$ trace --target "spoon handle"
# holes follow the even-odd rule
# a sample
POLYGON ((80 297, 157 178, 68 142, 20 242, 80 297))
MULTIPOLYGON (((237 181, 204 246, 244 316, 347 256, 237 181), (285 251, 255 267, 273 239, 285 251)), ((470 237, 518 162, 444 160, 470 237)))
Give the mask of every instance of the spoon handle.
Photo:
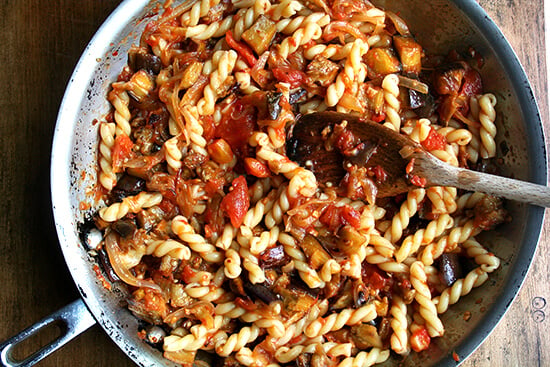
POLYGON ((425 178, 430 185, 451 186, 471 191, 477 191, 521 202, 524 202, 543 207, 550 207, 550 188, 545 186, 523 181, 470 170, 452 166, 439 160, 428 153, 416 155, 415 158, 413 173, 425 178))

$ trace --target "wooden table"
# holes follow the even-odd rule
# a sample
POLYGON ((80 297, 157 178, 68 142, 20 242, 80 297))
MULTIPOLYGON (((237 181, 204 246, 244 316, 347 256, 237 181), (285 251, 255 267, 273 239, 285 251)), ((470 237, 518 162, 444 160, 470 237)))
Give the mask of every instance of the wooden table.
MULTIPOLYGON (((2 107, 0 121, 0 173, 0 285, 0 340, 3 340, 77 298, 77 291, 66 267, 58 245, 51 210, 49 179, 49 156, 56 115, 67 81, 83 49, 97 28, 120 1, 114 0, 84 0, 26 1, 6 0, 0 2, 0 101, 2 107)), ((550 309, 546 303, 550 298, 550 223, 546 224, 538 253, 524 286, 505 317, 492 334, 462 366, 550 366, 549 320, 544 319, 550 309)), ((547 136, 550 129, 545 59, 543 0, 481 0, 481 4, 504 31, 527 71, 537 97, 547 136)), ((95 326, 62 349, 41 362, 39 366, 132 366, 131 362, 99 328, 95 326)))

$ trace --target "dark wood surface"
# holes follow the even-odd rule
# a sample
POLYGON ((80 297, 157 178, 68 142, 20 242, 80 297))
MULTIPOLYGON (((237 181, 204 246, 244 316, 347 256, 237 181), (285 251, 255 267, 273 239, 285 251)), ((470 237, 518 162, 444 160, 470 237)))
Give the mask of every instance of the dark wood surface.
MULTIPOLYGON (((83 0, 27 1, 5 0, 0 3, 0 116, 0 215, 0 341, 5 339, 77 298, 77 293, 58 245, 50 206, 49 165, 52 136, 58 108, 68 79, 82 51, 98 27, 119 2, 115 0, 83 0)), ((550 366, 550 340, 546 316, 550 311, 546 301, 550 299, 550 230, 550 225, 546 225, 535 262, 519 295, 502 321, 485 342, 463 365, 470 366, 550 366)), ((545 58, 543 0, 481 0, 481 4, 501 28, 517 53, 528 74, 538 100, 547 136, 549 131, 548 100, 545 58)), ((39 366, 131 366, 132 362, 123 354, 98 326, 94 327, 42 362, 39 366)))

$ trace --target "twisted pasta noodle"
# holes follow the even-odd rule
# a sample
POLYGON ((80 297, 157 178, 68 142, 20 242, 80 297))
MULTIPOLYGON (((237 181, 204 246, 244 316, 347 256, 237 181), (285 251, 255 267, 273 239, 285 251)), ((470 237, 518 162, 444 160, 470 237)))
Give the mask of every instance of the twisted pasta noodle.
POLYGON ((243 348, 247 344, 255 341, 259 337, 260 329, 255 325, 249 326, 251 327, 246 326, 240 329, 238 333, 230 335, 227 339, 218 341, 215 346, 216 352, 219 356, 225 357, 229 356, 232 352, 237 352, 243 348))
POLYGON ((321 27, 316 23, 308 23, 303 27, 298 29, 290 36, 286 38, 281 42, 279 46, 278 51, 281 57, 286 58, 292 53, 296 51, 299 47, 313 40, 317 40, 321 37, 322 33, 321 27))
POLYGON ((115 142, 114 137, 116 126, 114 123, 110 123, 102 122, 100 125, 100 137, 99 150, 100 154, 99 159, 99 164, 100 170, 99 177, 99 181, 102 186, 108 190, 111 190, 116 185, 117 179, 116 175, 113 171, 112 162, 112 150, 115 142))
POLYGON ((398 132, 400 131, 401 123, 401 117, 399 114, 401 106, 399 99, 399 77, 395 74, 389 74, 384 77, 382 82, 382 86, 384 93, 385 106, 386 120, 385 126, 398 132))
POLYGON ((404 355, 410 353, 408 330, 407 311, 407 307, 400 296, 396 296, 392 298, 392 305, 390 309, 390 314, 392 317, 390 325, 393 331, 390 340, 392 350, 398 354, 404 355))
POLYGON ((254 2, 253 7, 244 8, 240 9, 235 16, 236 20, 233 26, 233 36, 235 40, 240 41, 243 33, 252 26, 261 15, 265 14, 269 11, 271 7, 271 3, 267 0, 258 0, 254 2))
POLYGON ((496 128, 495 122, 496 114, 495 107, 497 100, 493 94, 489 93, 480 96, 478 100, 480 109, 479 114, 479 122, 481 123, 481 127, 479 133, 481 141, 480 155, 485 159, 494 157, 496 154, 496 142, 495 144, 496 128))
POLYGON ((488 278, 488 274, 479 267, 468 273, 464 279, 460 279, 454 282, 452 286, 446 289, 438 296, 434 298, 433 302, 436 306, 439 314, 446 312, 449 306, 455 304, 462 297, 470 293, 473 288, 482 285, 488 278))
POLYGON ((457 207, 457 211, 462 211, 466 209, 470 209, 474 207, 480 200, 484 198, 487 194, 479 192, 467 192, 459 197, 456 201, 457 207))
POLYGON ((259 88, 252 84, 251 77, 249 73, 245 71, 241 71, 239 72, 235 72, 234 76, 238 84, 240 89, 244 94, 249 95, 260 90, 259 88))
POLYGON ((229 223, 225 225, 221 236, 217 239, 216 243, 216 247, 226 250, 230 247, 233 240, 237 234, 238 230, 238 229, 234 227, 229 223))
POLYGON ((295 162, 291 161, 286 157, 270 149, 264 145, 257 151, 257 157, 266 161, 268 164, 271 171, 277 174, 281 173, 291 181, 288 184, 287 190, 290 197, 296 198, 299 196, 312 197, 317 188, 317 182, 313 172, 301 167, 295 162))
POLYGON ((207 338, 208 331, 206 327, 202 325, 196 325, 191 328, 191 333, 184 336, 169 335, 164 338, 163 345, 163 349, 168 352, 173 351, 178 351, 182 350, 189 351, 195 351, 203 347, 206 342, 207 338))
POLYGON ((198 253, 204 260, 214 263, 221 263, 223 260, 223 254, 215 249, 217 248, 206 241, 201 235, 196 233, 185 217, 180 215, 173 218, 171 228, 174 233, 194 251, 198 253))
POLYGON ((315 270, 308 265, 307 260, 304 254, 297 244, 295 239, 289 234, 284 232, 280 232, 278 241, 283 245, 285 253, 292 259, 293 263, 301 278, 310 288, 322 288, 325 284, 315 270))
POLYGON ((369 352, 363 351, 358 353, 354 357, 350 357, 346 358, 339 363, 336 367, 366 367, 371 366, 375 364, 384 362, 388 359, 390 354, 388 350, 382 350, 374 346, 369 352))
POLYGON ((448 214, 443 214, 436 219, 431 221, 425 228, 420 229, 413 234, 408 236, 402 241, 401 245, 394 255, 397 262, 403 262, 408 257, 412 255, 423 245, 433 242, 435 238, 441 236, 444 232, 452 227, 454 222, 453 218, 448 214))
POLYGON ((267 249, 273 247, 276 243, 278 239, 280 231, 279 227, 275 226, 268 231, 264 231, 258 236, 254 236, 250 241, 250 249, 251 253, 255 255, 259 255, 267 249))
POLYGON ((284 363, 288 363, 294 360, 299 356, 306 353, 315 353, 318 347, 322 348, 323 352, 327 354, 330 357, 335 357, 344 356, 348 357, 351 355, 352 347, 352 343, 343 343, 341 344, 333 342, 329 342, 321 344, 297 345, 291 348, 284 346, 276 350, 275 355, 274 355, 278 362, 284 363))
POLYGON ((189 27, 197 25, 202 17, 206 16, 210 10, 212 8, 219 4, 221 0, 197 0, 193 5, 188 12, 184 13, 181 17, 181 22, 189 27))
POLYGON ((490 273, 497 269, 500 265, 500 259, 493 254, 489 252, 474 238, 471 238, 462 244, 462 247, 465 248, 468 256, 474 258, 474 260, 479 266, 480 264, 480 269, 487 273, 490 273))
POLYGON ((300 113, 305 114, 317 111, 320 112, 325 111, 328 107, 324 101, 324 99, 313 99, 308 102, 303 103, 299 106, 300 112, 300 113))
POLYGON ((325 99, 326 106, 335 106, 340 102, 344 95, 347 87, 354 96, 357 92, 358 83, 362 83, 366 76, 366 66, 361 61, 363 56, 368 50, 368 45, 358 38, 352 44, 351 48, 344 65, 344 70, 340 73, 338 75, 335 82, 328 87, 325 99))
POLYGON ((121 202, 115 203, 99 210, 99 214, 102 219, 107 222, 114 222, 126 216, 129 212, 136 213, 144 208, 148 208, 159 204, 163 200, 162 194, 156 193, 140 192, 138 195, 126 197, 121 202))
POLYGON ((211 115, 214 113, 215 103, 218 97, 217 92, 222 84, 229 78, 235 65, 237 58, 237 54, 233 49, 228 51, 218 51, 214 54, 219 54, 219 61, 217 67, 210 75, 210 83, 204 88, 204 97, 197 102, 197 111, 202 115, 211 115))
POLYGON ((432 265, 435 259, 445 252, 449 252, 454 250, 458 244, 462 244, 471 237, 477 235, 481 230, 475 226, 473 220, 469 220, 462 226, 452 228, 448 234, 440 238, 437 242, 433 242, 426 246, 419 257, 425 265, 432 265))
POLYGON ((199 115, 198 110, 195 106, 191 106, 185 105, 182 110, 182 114, 185 120, 185 128, 189 137, 190 141, 190 145, 192 150, 203 155, 207 156, 208 154, 205 148, 206 146, 206 141, 203 136, 203 128, 199 120, 199 115))
POLYGON ((403 231, 408 225, 411 217, 415 215, 419 207, 419 203, 423 200, 426 193, 425 189, 420 188, 408 192, 406 200, 402 203, 399 211, 392 219, 392 223, 388 230, 384 233, 384 237, 393 243, 397 242, 401 238, 403 231))
POLYGON ((433 186, 426 189, 426 195, 432 204, 432 213, 437 214, 451 214, 456 211, 457 205, 455 200, 456 196, 456 188, 448 187, 437 186, 433 186))
POLYGON ((415 261, 410 267, 410 280, 412 285, 416 291, 415 295, 415 299, 419 306, 419 312, 426 322, 428 331, 430 336, 434 337, 443 335, 444 329, 443 325, 437 314, 438 314, 436 307, 432 299, 430 290, 427 284, 427 277, 424 268, 424 264, 420 261, 415 261))
POLYGON ((346 325, 354 325, 371 321, 378 316, 374 304, 368 304, 356 309, 345 309, 338 313, 334 313, 324 318, 320 318, 314 321, 305 328, 304 333, 307 336, 311 338, 328 333, 328 332, 340 329, 346 325))
POLYGON ((281 320, 274 317, 270 317, 252 312, 249 312, 242 315, 241 317, 244 321, 248 322, 252 322, 258 327, 267 330, 268 334, 275 338, 279 338, 285 335, 285 329, 284 325, 281 320))
POLYGON ((183 244, 177 241, 170 239, 166 240, 158 240, 152 241, 147 244, 146 254, 151 255, 151 254, 157 257, 162 257, 168 255, 174 258, 181 260, 189 260, 191 257, 191 253, 189 248, 183 244))
POLYGON ((431 131, 431 122, 425 118, 421 118, 414 123, 414 126, 403 126, 402 131, 408 135, 412 140, 418 143, 421 143, 427 139, 431 131))
POLYGON ((224 35, 228 30, 232 28, 233 24, 233 18, 225 18, 222 22, 218 21, 207 24, 200 24, 193 26, 187 28, 185 36, 190 39, 199 40, 206 40, 210 39, 214 37, 219 37, 224 35))
POLYGON ((460 146, 466 146, 471 142, 472 138, 472 134, 469 130, 465 129, 460 129, 449 126, 437 129, 437 133, 445 137, 447 142, 450 144, 456 144, 460 146))
POLYGON ((130 101, 128 93, 124 89, 124 83, 121 82, 117 83, 113 83, 113 90, 108 93, 108 99, 115 109, 114 113, 114 117, 116 124, 116 135, 124 134, 130 136, 131 132, 131 128, 130 124, 131 114, 129 108, 129 101, 130 101))
POLYGON ((235 279, 239 277, 242 271, 241 264, 241 259, 238 250, 233 248, 226 249, 225 255, 224 266, 224 271, 226 276, 231 279, 235 279))
POLYGON ((447 163, 453 166, 458 167, 459 165, 457 153, 451 145, 446 145, 444 150, 434 150, 430 151, 432 155, 446 163, 447 163))
POLYGON ((342 269, 342 268, 335 259, 329 259, 321 268, 320 273, 319 271, 320 279, 325 282, 330 282, 330 279, 331 281, 333 275, 339 273, 342 269))
POLYGON ((350 53, 353 46, 354 42, 349 42, 343 45, 335 44, 325 44, 321 43, 310 46, 305 48, 304 55, 307 60, 311 60, 318 56, 321 56, 333 60, 342 60, 348 57, 350 53))
POLYGON ((250 243, 252 238, 254 237, 251 229, 245 226, 241 226, 238 233, 237 237, 237 241, 240 245, 239 249, 239 253, 242 259, 243 259, 242 264, 245 269, 248 270, 249 278, 250 282, 254 284, 263 283, 265 280, 265 274, 263 270, 259 264, 259 260, 257 254, 252 253, 250 247, 250 243))
POLYGON ((262 199, 257 201, 255 206, 249 209, 245 215, 243 219, 243 225, 249 228, 253 228, 257 226, 263 219, 265 214, 270 211, 274 204, 274 199, 277 193, 276 189, 272 191, 262 199))
POLYGON ((281 2, 271 7, 271 18, 276 21, 280 20, 282 18, 289 18, 295 15, 299 11, 303 9, 304 7, 301 2, 293 0, 282 0, 281 2))
POLYGON ((409 266, 406 264, 397 262, 390 258, 388 258, 379 254, 373 249, 367 253, 366 259, 367 263, 377 265, 380 269, 389 273, 400 273, 405 274, 409 272, 409 266))
POLYGON ((215 314, 217 315, 226 317, 231 319, 235 319, 239 318, 247 312, 244 308, 240 307, 233 302, 229 301, 227 302, 219 303, 215 308, 215 314))
POLYGON ((293 34, 296 30, 304 26, 309 23, 315 23, 322 27, 326 25, 330 22, 330 18, 327 14, 320 12, 316 12, 310 14, 306 16, 302 15, 291 18, 287 18, 279 20, 276 24, 277 31, 287 35, 293 34))
POLYGON ((368 244, 373 246, 377 253, 387 258, 391 258, 393 256, 395 248, 393 244, 387 239, 383 237, 378 234, 371 234, 368 240, 368 244))
POLYGON ((166 161, 168 165, 169 173, 173 174, 181 168, 182 164, 181 160, 182 160, 183 155, 181 151, 178 147, 178 141, 177 137, 173 137, 169 139, 164 143, 166 161))

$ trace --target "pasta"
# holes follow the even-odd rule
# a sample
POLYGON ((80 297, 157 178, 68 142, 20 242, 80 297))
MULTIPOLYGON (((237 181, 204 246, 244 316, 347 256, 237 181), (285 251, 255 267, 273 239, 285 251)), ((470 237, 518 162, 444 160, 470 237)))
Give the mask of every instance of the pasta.
POLYGON ((318 182, 310 166, 303 167, 289 158, 293 128, 300 114, 329 110, 357 114, 409 137, 438 158, 456 166, 487 165, 497 156, 497 97, 484 91, 479 71, 466 55, 455 52, 443 57, 424 58, 428 51, 416 42, 402 19, 363 0, 308 1, 294 0, 196 0, 173 5, 171 0, 143 34, 140 45, 130 48, 127 65, 107 95, 113 111, 99 125, 98 184, 105 203, 93 220, 106 237, 97 251, 106 253, 107 264, 128 288, 128 308, 146 323, 160 325, 167 333, 156 345, 168 359, 189 367, 203 351, 223 366, 369 366, 386 361, 392 352, 403 356, 430 348, 430 340, 445 335, 443 314, 475 287, 481 286, 501 264, 497 256, 485 248, 478 235, 509 219, 499 198, 449 187, 424 187, 420 178, 403 173, 417 187, 395 197, 370 197, 369 190, 384 180, 384 169, 352 161, 366 147, 347 132, 345 122, 325 135, 325 149, 338 149, 345 158, 343 180, 329 184, 318 182), (469 259, 477 267, 460 271, 461 264, 469 259))

